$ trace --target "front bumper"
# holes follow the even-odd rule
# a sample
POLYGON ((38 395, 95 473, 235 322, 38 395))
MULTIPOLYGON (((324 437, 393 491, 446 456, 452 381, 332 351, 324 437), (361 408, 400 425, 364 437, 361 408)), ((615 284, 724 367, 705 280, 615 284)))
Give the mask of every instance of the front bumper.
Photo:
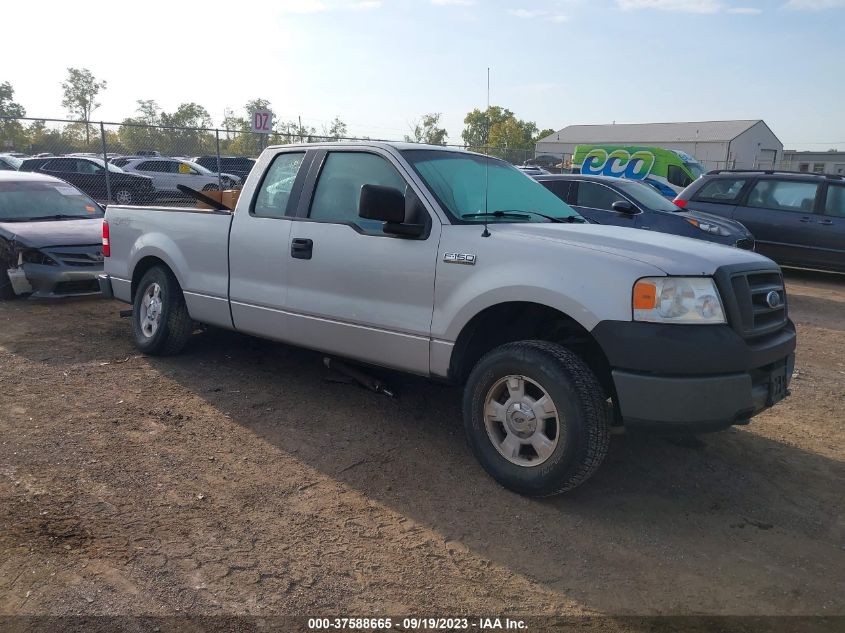
POLYGON ((34 298, 54 298, 91 295, 99 294, 100 290, 97 277, 102 271, 102 267, 87 267, 81 270, 70 266, 58 266, 24 263, 18 267, 7 271, 15 294, 29 294, 34 298))
POLYGON ((700 432, 717 430, 744 423, 785 394, 794 369, 796 338, 794 325, 788 321, 782 329, 755 339, 745 339, 727 325, 698 326, 606 321, 600 324, 592 331, 610 363, 618 415, 625 427, 674 432, 700 432), (782 392, 774 393, 774 376, 785 382, 782 392))
POLYGON ((794 353, 781 361, 749 372, 693 377, 665 376, 614 370, 612 372, 619 407, 624 425, 629 428, 637 428, 662 432, 703 432, 720 430, 735 424, 745 424, 751 417, 774 405, 772 376, 780 374, 785 375, 785 386, 788 387, 794 368, 794 353))

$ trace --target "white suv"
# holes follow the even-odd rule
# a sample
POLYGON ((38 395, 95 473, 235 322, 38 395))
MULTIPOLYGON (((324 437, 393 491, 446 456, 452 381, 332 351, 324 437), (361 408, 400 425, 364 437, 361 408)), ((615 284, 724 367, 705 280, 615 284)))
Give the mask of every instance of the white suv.
POLYGON ((153 185, 157 192, 162 193, 180 195, 177 185, 181 184, 198 191, 218 190, 222 184, 222 189, 230 189, 238 187, 242 184, 240 178, 234 175, 224 173, 218 178, 217 174, 191 161, 158 157, 117 158, 111 162, 118 164, 125 171, 145 175, 153 178, 153 185))

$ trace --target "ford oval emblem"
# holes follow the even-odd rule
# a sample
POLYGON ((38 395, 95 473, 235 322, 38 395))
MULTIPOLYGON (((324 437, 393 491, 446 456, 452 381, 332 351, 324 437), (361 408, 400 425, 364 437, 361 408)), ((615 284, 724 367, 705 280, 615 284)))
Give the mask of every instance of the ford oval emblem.
POLYGON ((775 309, 781 307, 782 303, 780 295, 777 291, 772 291, 767 294, 766 298, 766 302, 769 308, 775 309))

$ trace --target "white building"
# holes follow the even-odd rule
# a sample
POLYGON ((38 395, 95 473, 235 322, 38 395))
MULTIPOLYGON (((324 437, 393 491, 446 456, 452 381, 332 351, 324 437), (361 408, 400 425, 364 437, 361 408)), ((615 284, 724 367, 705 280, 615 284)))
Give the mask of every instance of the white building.
POLYGON ((547 154, 563 157, 564 161, 571 158, 576 146, 580 144, 629 145, 652 146, 683 151, 698 159, 706 169, 731 168, 756 168, 771 169, 779 166, 783 156, 783 145, 763 120, 738 120, 671 123, 590 125, 574 125, 566 127, 542 139, 537 143, 535 151, 536 156, 547 154))
POLYGON ((832 150, 823 152, 785 150, 781 168, 794 171, 845 175, 845 152, 832 150))

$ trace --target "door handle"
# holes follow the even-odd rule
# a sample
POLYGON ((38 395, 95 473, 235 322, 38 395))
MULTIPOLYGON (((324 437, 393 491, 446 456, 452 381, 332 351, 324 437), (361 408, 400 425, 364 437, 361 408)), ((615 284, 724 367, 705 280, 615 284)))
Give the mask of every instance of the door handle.
POLYGON ((807 217, 802 217, 800 220, 801 222, 806 223, 812 223, 813 221, 813 220, 807 217))
POLYGON ((832 220, 825 219, 827 220, 822 220, 818 222, 819 224, 826 225, 832 225, 834 224, 832 220))
POLYGON ((311 239, 303 238, 293 238, 291 245, 291 255, 293 258, 304 259, 311 259, 313 252, 313 242, 311 239))

